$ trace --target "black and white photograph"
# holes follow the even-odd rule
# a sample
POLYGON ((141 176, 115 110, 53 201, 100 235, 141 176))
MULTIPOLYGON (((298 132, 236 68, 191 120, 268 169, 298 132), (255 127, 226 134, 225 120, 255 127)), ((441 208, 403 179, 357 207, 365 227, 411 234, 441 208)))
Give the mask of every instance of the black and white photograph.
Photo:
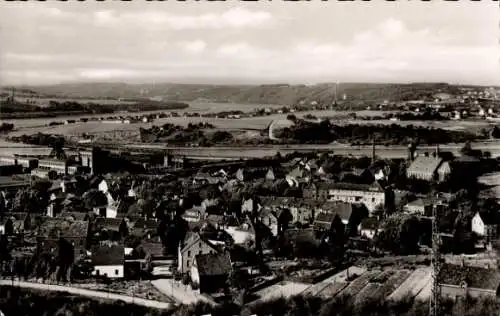
POLYGON ((0 2, 0 316, 500 316, 500 2, 492 0, 300 1, 273 0, 99 1, 33 1, 0 2))

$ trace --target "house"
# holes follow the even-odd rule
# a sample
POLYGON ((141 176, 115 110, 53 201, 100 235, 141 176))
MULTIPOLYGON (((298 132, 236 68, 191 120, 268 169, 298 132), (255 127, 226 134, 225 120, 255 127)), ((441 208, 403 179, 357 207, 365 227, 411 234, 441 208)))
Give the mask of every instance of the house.
POLYGON ((369 216, 368 209, 363 204, 359 203, 331 202, 328 202, 318 207, 318 213, 314 219, 313 226, 315 231, 329 230, 334 219, 334 218, 338 216, 347 229, 349 234, 354 234, 358 232, 356 230, 361 223, 363 219, 369 216))
POLYGON ((500 220, 499 214, 491 212, 477 212, 472 220, 472 232, 476 233, 478 236, 483 237, 487 240, 495 239, 498 235, 498 231, 500 220))
POLYGON ((196 255, 190 271, 192 283, 199 284, 199 289, 201 293, 215 293, 221 290, 226 290, 228 278, 232 270, 231 260, 228 252, 220 252, 222 253, 206 254, 200 254, 196 255))
POLYGON ((38 169, 43 169, 53 171, 55 171, 57 174, 64 175, 68 174, 68 161, 64 160, 54 159, 40 159, 38 163, 38 169))
POLYGON ((439 157, 427 156, 419 156, 415 158, 415 159, 407 169, 407 177, 421 180, 430 181, 445 181, 451 172, 450 164, 439 157))
POLYGON ((369 239, 373 239, 375 236, 380 230, 380 224, 379 220, 375 217, 366 217, 368 218, 364 218, 361 222, 359 231, 360 235, 369 239))
POLYGON ((305 199, 316 199, 317 197, 318 189, 316 185, 312 182, 310 183, 308 183, 302 190, 302 197, 305 199))
POLYGON ((224 231, 230 235, 233 240, 234 244, 244 244, 250 240, 252 241, 255 240, 255 230, 253 226, 247 218, 242 224, 237 226, 233 226, 227 225, 224 229, 224 231))
POLYGON ((122 223, 126 220, 122 218, 109 218, 99 217, 95 219, 92 231, 95 232, 100 232, 103 230, 107 231, 109 235, 110 234, 116 235, 120 233, 120 227, 123 227, 122 223))
POLYGON ((178 258, 178 271, 181 273, 188 273, 190 270, 196 255, 202 254, 217 253, 219 252, 219 248, 215 245, 209 241, 203 238, 197 233, 193 234, 189 234, 183 244, 179 245, 178 258))
POLYGON ((287 182, 288 182, 290 186, 298 186, 299 182, 303 180, 304 174, 304 170, 299 166, 298 166, 287 174, 285 178, 287 182))
POLYGON ((97 276, 102 276, 110 278, 124 278, 124 269, 125 253, 123 245, 113 244, 104 244, 98 246, 92 253, 91 257, 91 261, 94 266, 94 270, 91 274, 97 276))
POLYGON ((432 212, 432 209, 434 204, 433 200, 420 198, 408 203, 404 206, 404 211, 411 214, 416 214, 429 216, 432 212))
POLYGON ((274 213, 269 209, 262 209, 259 213, 258 218, 261 223, 269 228, 273 235, 273 236, 277 236, 278 234, 278 219, 275 213, 274 213))
POLYGON ((268 181, 274 181, 276 178, 275 173, 271 167, 267 172, 265 176, 265 179, 268 181))
POLYGON ((333 222, 336 216, 338 216, 338 215, 334 213, 330 213, 322 212, 318 214, 317 215, 314 221, 313 226, 315 231, 325 231, 330 230, 333 222))
POLYGON ((327 199, 331 201, 341 201, 349 203, 363 203, 371 213, 379 206, 385 206, 386 196, 385 191, 378 182, 375 182, 370 185, 362 184, 338 183, 332 183, 328 185, 327 199))
POLYGON ((479 267, 456 265, 445 263, 440 267, 438 276, 439 284, 439 288, 441 296, 453 299, 469 297, 475 298, 482 297, 488 297, 495 298, 499 296, 500 282, 500 272, 495 269, 488 269, 479 267))

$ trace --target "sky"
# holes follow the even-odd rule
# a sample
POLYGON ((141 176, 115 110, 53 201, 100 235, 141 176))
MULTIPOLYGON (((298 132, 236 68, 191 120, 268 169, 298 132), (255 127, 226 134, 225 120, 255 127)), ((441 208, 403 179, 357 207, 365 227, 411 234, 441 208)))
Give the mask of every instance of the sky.
POLYGON ((96 2, 4 2, 0 8, 0 85, 34 85, 70 82, 134 82, 141 83, 164 82, 233 84, 248 83, 296 83, 311 84, 321 82, 440 82, 487 85, 500 85, 500 4, 494 1, 430 1, 401 1, 389 2, 381 0, 344 2, 335 1, 323 2, 313 0, 309 2, 264 1, 253 3, 230 0, 224 2, 193 1, 179 2, 114 1, 96 2))

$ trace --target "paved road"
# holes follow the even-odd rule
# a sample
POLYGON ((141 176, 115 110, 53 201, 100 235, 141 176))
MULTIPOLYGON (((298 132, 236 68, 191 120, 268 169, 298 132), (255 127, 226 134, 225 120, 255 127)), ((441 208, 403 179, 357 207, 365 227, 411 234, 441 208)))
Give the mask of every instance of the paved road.
MULTIPOLYGON (((19 287, 36 289, 52 291, 67 292, 73 294, 90 297, 94 297, 113 300, 119 300, 136 305, 140 305, 152 308, 164 309, 168 309, 174 306, 170 303, 151 300, 145 299, 112 293, 105 292, 78 288, 66 286, 48 284, 28 282, 22 281, 14 281, 14 285, 19 287)), ((0 285, 12 285, 12 280, 0 280, 0 285)))

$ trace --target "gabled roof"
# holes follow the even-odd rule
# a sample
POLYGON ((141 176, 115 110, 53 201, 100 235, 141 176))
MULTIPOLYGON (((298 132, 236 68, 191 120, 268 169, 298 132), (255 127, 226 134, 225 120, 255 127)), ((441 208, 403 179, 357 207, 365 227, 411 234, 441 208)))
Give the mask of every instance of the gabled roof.
POLYGON ((70 217, 74 219, 75 220, 86 220, 88 217, 88 213, 84 212, 63 212, 59 214, 56 216, 62 218, 66 218, 70 217))
POLYGON ((430 157, 423 156, 419 156, 415 158, 415 159, 409 167, 408 166, 407 172, 410 173, 427 173, 431 174, 435 172, 442 162, 443 160, 440 158, 429 156, 430 157))
POLYGON ((194 233, 186 236, 187 237, 183 247, 181 251, 182 253, 186 251, 199 241, 203 242, 213 249, 214 251, 218 252, 221 250, 219 249, 209 241, 203 238, 198 233, 194 233))
POLYGON ((316 217, 313 225, 315 230, 329 230, 337 214, 333 213, 320 212, 316 217))
POLYGON ((151 256, 158 257, 163 256, 164 252, 164 248, 162 243, 154 242, 144 242, 140 244, 146 254, 150 254, 151 256))
POLYGON ((355 191, 372 192, 384 192, 384 190, 379 183, 375 181, 371 184, 361 184, 345 183, 341 182, 333 183, 329 186, 330 189, 343 190, 355 191))
POLYGON ((120 265, 124 264, 124 256, 125 254, 123 245, 102 245, 95 248, 92 252, 91 260, 94 265, 120 265))
POLYGON ((38 232, 40 236, 46 237, 59 235, 61 237, 78 237, 82 238, 87 237, 88 229, 89 222, 81 220, 69 220, 65 218, 59 218, 44 218, 44 220, 40 226, 39 232, 38 232))
POLYGON ((206 254, 196 255, 195 259, 197 264, 198 272, 200 276, 213 276, 228 275, 232 269, 230 257, 228 252, 221 252, 223 253, 211 254, 206 254))
POLYGON ((103 228, 115 230, 119 230, 119 226, 120 226, 123 219, 121 218, 109 218, 99 217, 95 219, 95 223, 94 225, 96 229, 101 229, 103 228))
POLYGON ((500 284, 500 271, 493 269, 487 269, 478 267, 466 266, 453 265, 445 263, 441 267, 439 273, 439 279, 441 284, 456 285, 460 286, 462 282, 466 282, 468 287, 492 290, 496 291, 500 284))

